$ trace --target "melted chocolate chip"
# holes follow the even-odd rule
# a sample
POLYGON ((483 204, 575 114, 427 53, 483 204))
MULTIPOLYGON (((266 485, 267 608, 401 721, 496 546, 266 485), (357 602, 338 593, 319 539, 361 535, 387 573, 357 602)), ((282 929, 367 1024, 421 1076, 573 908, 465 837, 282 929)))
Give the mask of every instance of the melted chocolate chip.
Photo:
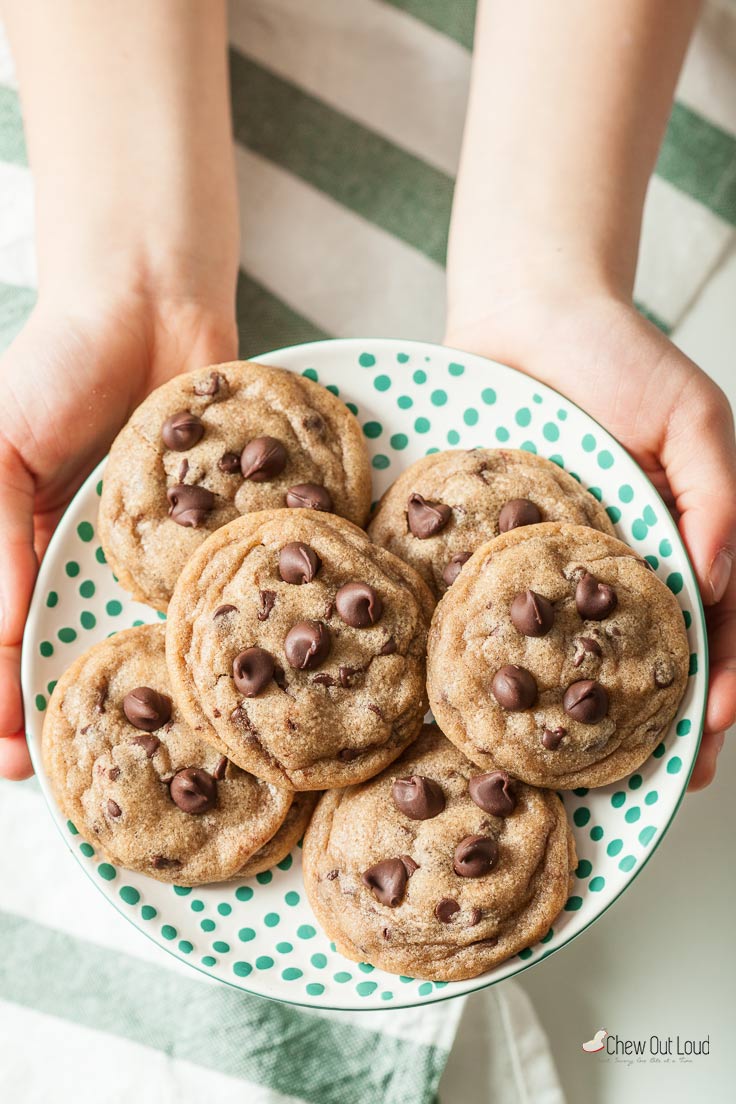
POLYGON ((499 532, 504 533, 519 527, 540 523, 543 519, 540 510, 534 503, 527 499, 515 499, 507 502, 500 511, 498 521, 499 532))
POLYGON ((434 536, 444 529, 450 519, 452 512, 448 505, 435 501, 427 500, 420 494, 415 492, 410 495, 407 504, 407 518, 409 530, 418 539, 423 540, 434 536))
POLYGON ((226 380, 219 373, 212 371, 205 380, 197 382, 193 388, 194 394, 201 397, 211 397, 219 394, 220 390, 225 390, 226 380))
POLYGON ((586 620, 602 621, 616 609, 617 599, 616 591, 609 585, 601 582, 589 572, 585 572, 576 585, 575 596, 576 607, 580 617, 586 620))
POLYGON ((328 490, 323 486, 309 483, 294 485, 286 492, 285 501, 288 508, 307 508, 325 512, 333 512, 333 500, 328 490))
POLYGON ((378 622, 382 616, 383 604, 381 597, 369 584, 362 582, 349 582, 339 588, 335 597, 335 604, 339 617, 348 625, 355 628, 365 628, 378 622))
POLYGON ((438 815, 444 810, 446 802, 444 793, 439 783, 425 776, 413 775, 408 777, 398 778, 394 781, 392 788, 392 796, 395 806, 406 816, 413 820, 424 820, 431 819, 438 815))
POLYGON ((95 712, 99 714, 105 714, 105 708, 109 694, 109 684, 105 681, 100 688, 95 703, 95 712))
POLYGON ((587 655, 598 657, 602 657, 602 649, 598 641, 590 637, 579 637, 575 642, 577 650, 574 661, 574 666, 579 667, 584 661, 587 655))
POLYGON ((372 892, 375 898, 382 904, 392 908, 399 906, 404 898, 409 875, 404 864, 400 858, 391 858, 380 861, 369 868, 362 874, 362 881, 372 892))
POLYGON ((323 622, 305 620, 296 623, 289 631, 284 642, 284 647, 287 660, 294 669, 309 670, 316 668, 326 659, 330 652, 332 644, 330 631, 323 622))
POLYGON ((160 741, 158 737, 149 734, 132 737, 131 743, 141 747, 144 751, 148 759, 152 758, 160 746, 160 741))
POLYGON ((442 572, 442 577, 447 587, 451 586, 457 578, 465 564, 471 556, 471 552, 461 552, 452 556, 452 557, 445 566, 442 572))
POLYGON ((456 847, 454 855, 453 867, 456 874, 461 877, 477 878, 489 873, 495 864, 498 856, 498 846, 496 841, 493 837, 478 835, 471 835, 464 838, 456 847))
POLYGON ((240 458, 240 464, 243 478, 255 482, 266 482, 272 480, 282 472, 287 464, 288 454, 282 442, 268 435, 251 440, 244 449, 240 458))
POLYGON ((226 772, 229 762, 228 758, 224 756, 221 756, 216 765, 212 773, 212 777, 217 781, 221 781, 225 778, 226 772))
POLYGON ((364 669, 360 667, 356 668, 345 665, 341 665, 338 669, 338 676, 340 684, 343 688, 349 688, 351 678, 359 674, 363 673, 364 669))
POLYGON ((269 590, 264 590, 259 592, 260 603, 260 607, 257 613, 257 617, 260 622, 267 621, 274 606, 277 598, 276 592, 269 590))
POLYGON ((657 658, 654 663, 653 672, 654 683, 659 688, 665 688, 669 686, 673 683, 676 672, 674 663, 671 658, 662 656, 657 658))
POLYGON ((469 795, 475 804, 484 811, 498 817, 506 817, 512 814, 516 807, 516 799, 512 786, 512 779, 503 769, 478 775, 470 778, 468 784, 469 795))
POLYGON ((238 612, 237 607, 231 604, 223 604, 216 608, 213 614, 213 619, 215 619, 226 615, 232 612, 238 612))
POLYGON ((181 867, 182 863, 180 860, 166 857, 162 855, 154 855, 151 860, 151 864, 155 870, 170 869, 177 869, 181 867))
POLYGON ((198 485, 175 484, 167 489, 167 498, 170 504, 169 515, 173 521, 182 526, 196 528, 202 524, 215 506, 215 496, 210 490, 198 485))
POLYGON ((237 690, 247 698, 252 698, 261 693, 272 679, 274 672, 274 660, 272 655, 267 651, 259 647, 252 647, 240 653, 233 661, 233 678, 237 690))
POLYGON ((119 805, 112 799, 108 799, 106 807, 107 813, 111 818, 116 819, 122 815, 122 811, 119 805))
POLYGON ((202 439, 205 429, 204 425, 198 416, 188 411, 180 411, 167 418, 163 424, 161 432, 162 440, 167 448, 174 451, 185 451, 193 447, 202 439))
POLYGON ((446 897, 440 900, 435 907, 434 913, 438 921, 444 924, 449 923, 454 915, 460 911, 460 905, 454 898, 446 897))
POLYGON ((343 748, 338 751, 338 759, 343 762, 351 762, 355 760, 360 756, 361 752, 360 750, 351 748, 343 748))
POLYGON ((172 800, 183 812, 194 815, 199 815, 213 808, 216 802, 217 790, 217 784, 212 775, 200 768, 186 768, 176 773, 170 783, 170 792, 172 800))
POLYGON ((529 671, 522 667, 515 665, 505 665, 496 672, 493 678, 491 687, 493 695, 499 704, 508 711, 521 711, 532 707, 537 702, 538 692, 536 681, 529 671))
POLYGON ((318 685, 322 685, 326 687, 330 687, 335 685, 335 679, 327 673, 319 673, 312 677, 312 683, 318 685))
POLYGON ((325 874, 326 879, 331 881, 336 879, 339 875, 339 869, 333 869, 325 874))
POLYGON ((120 775, 120 768, 116 766, 112 766, 108 772, 108 776, 111 781, 115 781, 120 775))
POLYGON ((122 706, 124 714, 130 723, 140 730, 152 732, 158 729, 168 722, 171 716, 171 702, 168 697, 148 687, 138 687, 128 693, 124 698, 122 706))
POLYGON ((470 918, 469 916, 468 926, 471 927, 476 926, 480 921, 482 917, 482 912, 479 907, 474 907, 471 911, 470 918))
POLYGON ((518 632, 527 637, 540 637, 546 635, 550 630, 554 622, 554 608, 548 599, 531 590, 527 590, 516 595, 512 602, 510 609, 510 618, 518 632))
POLYGON ((542 737, 542 744, 547 750, 554 751, 559 747, 567 731, 564 727, 558 727, 554 729, 545 728, 542 737))
POLYGON ((225 474, 236 474, 241 472, 241 459, 240 454, 233 452, 226 452, 218 461, 218 469, 225 474))
POLYGON ((394 637, 389 637, 380 650, 379 655, 381 656, 385 656, 393 654, 397 651, 397 646, 394 637))
POLYGON ((301 585, 312 582, 321 568, 321 560, 317 553, 307 544, 298 541, 288 543, 282 547, 279 553, 278 569, 281 579, 288 584, 301 585))
POLYGON ((183 482, 189 470, 189 462, 187 458, 182 459, 179 469, 178 477, 179 483, 183 482))
POLYGON ((566 690, 563 697, 563 707, 566 713, 574 719, 584 724, 596 724, 607 715, 609 707, 609 700, 607 692, 601 684, 593 680, 582 680, 572 683, 566 690))

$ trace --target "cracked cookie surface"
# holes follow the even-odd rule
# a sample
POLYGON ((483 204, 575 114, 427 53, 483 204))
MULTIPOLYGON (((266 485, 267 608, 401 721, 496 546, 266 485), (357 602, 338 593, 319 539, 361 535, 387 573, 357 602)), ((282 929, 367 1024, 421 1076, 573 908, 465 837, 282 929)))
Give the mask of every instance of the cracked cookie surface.
POLYGON ((483 543, 507 529, 547 521, 584 524, 612 535, 613 527, 603 506, 570 475, 549 460, 519 449, 478 449, 469 451, 447 450, 421 458, 402 473, 381 498, 367 530, 373 540, 411 564, 422 576, 438 598, 450 587, 471 554, 483 543))
POLYGON ((367 783, 328 792, 321 798, 305 836, 303 852, 304 887, 319 922, 343 955, 397 973, 434 980, 457 980, 477 976, 543 937, 566 902, 577 860, 573 840, 562 803, 555 793, 530 787, 498 771, 484 774, 444 737, 437 726, 426 725, 417 741, 392 765, 367 783))
POLYGON ((426 708, 426 640, 433 602, 427 587, 410 566, 372 544, 361 529, 334 515, 294 509, 246 515, 213 534, 188 562, 176 586, 167 619, 167 661, 177 700, 192 725, 206 730, 225 756, 259 776, 297 790, 321 789, 369 778, 393 760, 416 737, 426 708))
POLYGON ((165 661, 163 625, 147 625, 124 630, 93 646, 72 664, 55 687, 44 721, 42 746, 45 768, 58 804, 83 837, 112 862, 179 885, 195 885, 240 876, 243 869, 280 830, 290 810, 293 794, 239 769, 190 729, 173 698, 165 661))
POLYGON ((682 613, 674 596, 640 557, 618 539, 585 527, 548 523, 511 531, 479 547, 435 612, 429 639, 428 687, 432 711, 448 737, 478 764, 500 766, 531 784, 560 788, 605 785, 626 776, 645 761, 676 714, 688 679, 689 649, 682 613))
POLYGON ((331 510, 362 525, 370 504, 370 469, 364 439, 357 421, 341 400, 313 381, 285 370, 249 362, 231 362, 180 375, 159 387, 139 405, 112 445, 104 474, 99 514, 99 532, 105 554, 120 583, 136 598, 165 611, 177 578, 187 559, 215 529, 239 516, 257 510, 295 505, 331 510))

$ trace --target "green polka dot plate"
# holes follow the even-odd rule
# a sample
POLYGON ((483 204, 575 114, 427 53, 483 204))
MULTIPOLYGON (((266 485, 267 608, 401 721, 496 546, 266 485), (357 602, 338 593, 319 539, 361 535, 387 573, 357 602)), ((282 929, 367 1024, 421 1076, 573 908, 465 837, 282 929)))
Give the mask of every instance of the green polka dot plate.
POLYGON ((707 649, 702 608, 692 569, 672 519, 652 485, 620 445, 586 414, 553 391, 508 367, 432 345, 386 340, 340 340, 293 347, 260 358, 320 381, 343 399, 360 420, 371 456, 376 499, 405 466, 427 453, 445 448, 508 445, 544 455, 575 475, 594 496, 604 502, 620 536, 644 556, 679 599, 689 634, 691 655, 689 685, 676 720, 641 770, 613 786, 563 795, 575 833, 579 859, 574 888, 563 912, 542 940, 484 976, 460 983, 435 983, 395 976, 342 958, 319 929, 306 900, 301 879, 299 848, 272 870, 242 883, 190 889, 165 885, 105 863, 56 810, 42 773, 39 750, 43 713, 56 679, 86 647, 116 630, 157 617, 153 611, 129 599, 107 566, 94 528, 104 464, 83 485, 57 529, 41 569, 23 646, 23 685, 29 740, 40 783, 61 833, 80 865, 114 906, 161 947, 210 976, 251 992, 290 1002, 327 1008, 364 1009, 418 1005, 469 992, 513 975, 560 949, 607 909, 634 879, 662 838, 684 794, 701 735, 707 685, 707 649))

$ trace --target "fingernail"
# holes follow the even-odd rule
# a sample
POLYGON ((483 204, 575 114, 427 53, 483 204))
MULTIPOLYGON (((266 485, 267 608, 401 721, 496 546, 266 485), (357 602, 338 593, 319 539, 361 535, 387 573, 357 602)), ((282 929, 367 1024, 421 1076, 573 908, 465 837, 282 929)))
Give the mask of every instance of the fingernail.
POLYGON ((728 549, 722 549, 715 557, 710 567, 709 582, 712 593, 712 600, 714 604, 720 601, 724 594, 730 579, 733 563, 733 553, 728 549))

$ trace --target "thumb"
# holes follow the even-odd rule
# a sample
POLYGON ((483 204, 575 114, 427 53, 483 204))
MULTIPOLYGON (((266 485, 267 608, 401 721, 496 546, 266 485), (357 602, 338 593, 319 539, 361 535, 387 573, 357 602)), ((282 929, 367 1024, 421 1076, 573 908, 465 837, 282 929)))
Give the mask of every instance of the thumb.
POLYGON ((33 540, 34 481, 15 451, 5 443, 0 443, 0 536, 3 552, 0 562, 0 776, 16 780, 30 776, 32 769, 24 734, 24 723, 20 683, 20 649, 26 617, 37 569, 33 540))

